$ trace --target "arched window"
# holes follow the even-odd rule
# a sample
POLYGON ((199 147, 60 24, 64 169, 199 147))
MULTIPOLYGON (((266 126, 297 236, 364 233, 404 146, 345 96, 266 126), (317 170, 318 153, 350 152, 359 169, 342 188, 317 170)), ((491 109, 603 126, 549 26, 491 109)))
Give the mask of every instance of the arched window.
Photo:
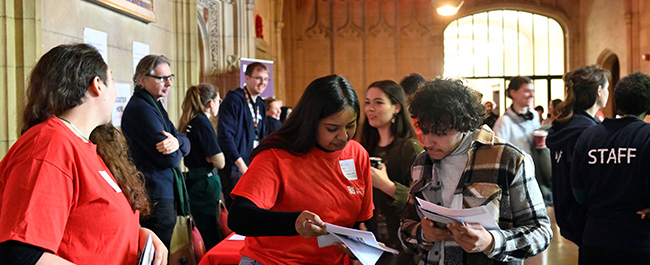
POLYGON ((565 71, 564 66, 564 33, 558 22, 551 18, 527 12, 510 10, 497 10, 475 14, 458 19, 450 23, 444 31, 444 77, 466 78, 470 87, 483 93, 483 100, 492 100, 497 102, 500 114, 504 113, 505 109, 510 106, 511 101, 505 94, 505 88, 512 77, 519 75, 531 77, 534 81, 535 91, 534 106, 541 105, 546 109, 549 101, 556 98, 564 99, 564 84, 561 78, 565 71))

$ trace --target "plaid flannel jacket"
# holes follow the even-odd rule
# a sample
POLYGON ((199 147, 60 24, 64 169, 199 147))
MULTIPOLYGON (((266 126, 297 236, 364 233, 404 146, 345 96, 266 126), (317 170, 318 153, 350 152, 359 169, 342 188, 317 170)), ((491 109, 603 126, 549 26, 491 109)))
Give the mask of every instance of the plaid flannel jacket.
POLYGON ((463 208, 468 208, 491 204, 496 211, 496 221, 502 230, 489 230, 494 238, 493 249, 480 253, 466 253, 460 247, 446 246, 444 242, 428 242, 423 239, 421 234, 420 219, 423 215, 419 211, 414 197, 427 198, 438 204, 442 203, 440 177, 433 173, 433 169, 440 168, 434 164, 442 162, 432 160, 425 151, 416 158, 412 168, 413 182, 410 189, 408 205, 401 222, 399 236, 404 248, 418 255, 420 265, 439 264, 521 264, 521 260, 538 254, 549 246, 552 236, 552 232, 541 193, 535 179, 532 159, 517 147, 495 136, 489 128, 485 126, 476 130, 468 152, 468 160, 454 195, 462 194, 463 208))

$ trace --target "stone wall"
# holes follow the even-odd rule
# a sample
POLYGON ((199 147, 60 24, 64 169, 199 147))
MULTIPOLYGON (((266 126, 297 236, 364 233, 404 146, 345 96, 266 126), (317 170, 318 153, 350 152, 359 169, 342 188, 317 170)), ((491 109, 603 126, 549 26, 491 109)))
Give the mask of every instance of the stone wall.
POLYGON ((169 0, 154 0, 155 8, 156 22, 147 23, 109 8, 84 0, 71 1, 67 0, 14 0, 0 6, 0 19, 2 42, 0 54, 0 91, 4 91, 0 96, 0 152, 2 157, 19 136, 20 122, 19 116, 24 105, 26 81, 33 66, 41 55, 57 45, 82 42, 85 27, 108 33, 108 63, 111 68, 115 82, 131 84, 134 70, 132 59, 132 42, 136 41, 149 44, 151 54, 163 54, 172 61, 172 70, 176 75, 167 103, 170 118, 175 122, 180 115, 180 105, 188 85, 198 83, 199 69, 196 0, 175 1, 169 0))
POLYGON ((286 61, 285 73, 287 88, 287 103, 295 104, 309 82, 318 77, 330 74, 339 74, 346 77, 362 98, 367 86, 374 81, 385 79, 400 80, 408 74, 416 72, 430 79, 443 74, 444 55, 443 31, 451 21, 472 14, 497 9, 513 9, 527 11, 551 17, 557 20, 566 32, 566 69, 585 63, 582 48, 582 34, 571 34, 580 30, 579 0, 563 1, 541 0, 498 0, 466 1, 456 16, 444 17, 436 14, 431 0, 305 0, 303 1, 284 1, 284 11, 283 50, 286 61))

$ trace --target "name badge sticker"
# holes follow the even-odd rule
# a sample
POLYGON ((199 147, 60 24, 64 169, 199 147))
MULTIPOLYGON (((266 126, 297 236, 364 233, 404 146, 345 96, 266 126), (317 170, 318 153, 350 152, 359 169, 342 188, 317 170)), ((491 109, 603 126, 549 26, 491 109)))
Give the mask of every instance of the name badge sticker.
POLYGON ((355 166, 354 161, 353 159, 348 159, 346 160, 341 160, 339 161, 342 172, 344 175, 348 180, 356 180, 358 179, 355 166))
POLYGON ((117 193, 122 192, 122 191, 115 181, 114 181, 106 171, 98 171, 99 173, 102 177, 117 193))

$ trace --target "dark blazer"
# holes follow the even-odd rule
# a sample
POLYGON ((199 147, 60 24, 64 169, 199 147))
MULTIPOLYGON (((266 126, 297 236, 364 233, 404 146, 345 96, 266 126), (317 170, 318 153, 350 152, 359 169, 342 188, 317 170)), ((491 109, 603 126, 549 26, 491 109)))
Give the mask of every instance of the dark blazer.
POLYGON ((185 135, 178 132, 170 120, 166 111, 163 107, 160 101, 155 102, 163 115, 162 118, 155 106, 142 95, 143 94, 135 93, 127 104, 122 117, 121 128, 129 146, 129 153, 138 169, 144 174, 146 187, 151 200, 155 202, 173 202, 174 198, 174 174, 172 169, 179 166, 183 157, 189 153, 190 149, 190 144, 188 139, 185 135), (180 147, 177 151, 169 155, 165 155, 159 152, 156 148, 156 144, 167 138, 161 132, 166 129, 178 139, 180 147))

